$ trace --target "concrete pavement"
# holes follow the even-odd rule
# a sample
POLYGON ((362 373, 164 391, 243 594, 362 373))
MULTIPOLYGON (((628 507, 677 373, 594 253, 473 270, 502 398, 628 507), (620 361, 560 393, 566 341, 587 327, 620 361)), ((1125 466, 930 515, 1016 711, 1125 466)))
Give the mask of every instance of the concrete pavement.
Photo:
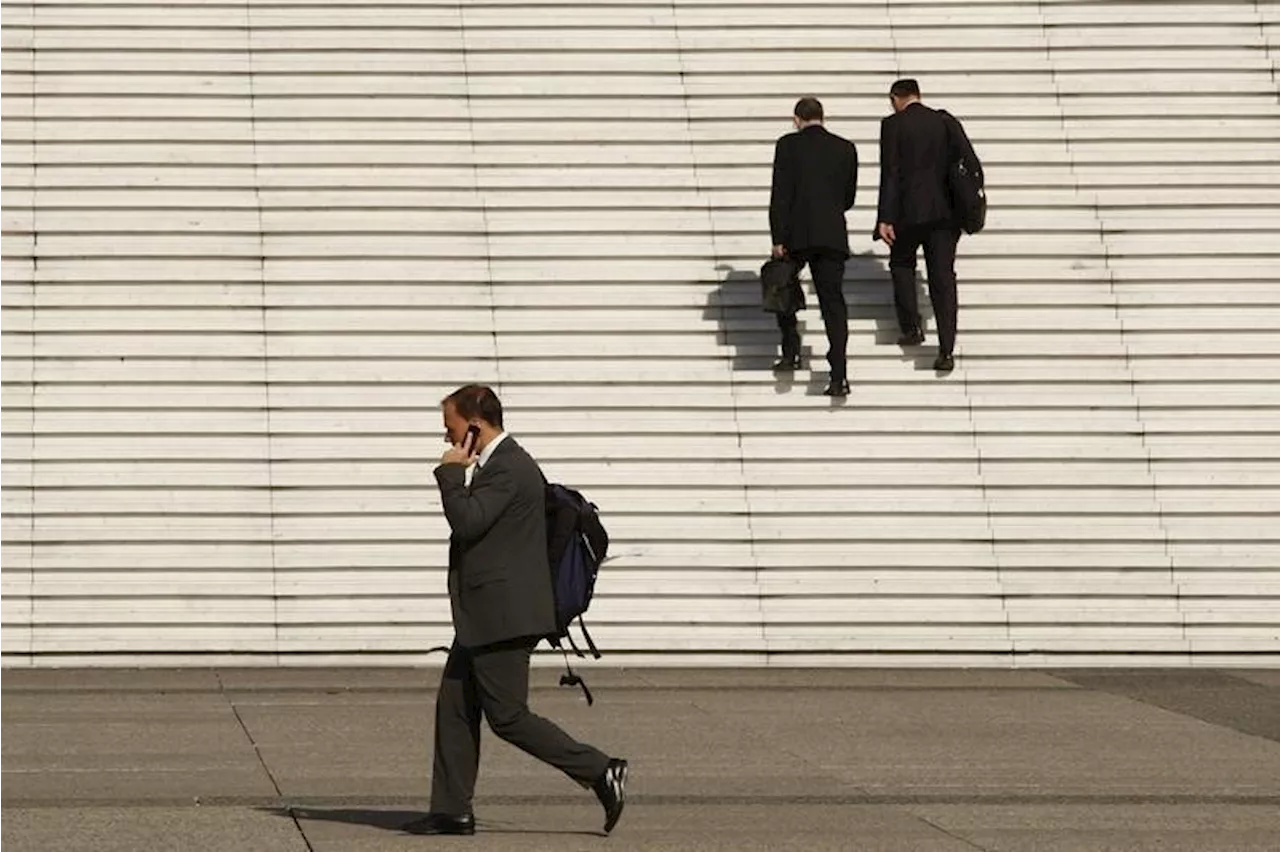
POLYGON ((3 672, 3 844, 6 852, 200 850, 359 852, 442 848, 488 850, 1066 850, 1274 850, 1280 847, 1280 671, 622 670, 596 667, 586 672, 598 703, 588 709, 577 691, 556 687, 558 669, 535 669, 533 707, 574 734, 632 762, 629 807, 613 837, 601 838, 599 805, 572 782, 485 733, 477 809, 481 832, 474 840, 414 838, 396 830, 427 805, 435 670, 265 669, 3 672))

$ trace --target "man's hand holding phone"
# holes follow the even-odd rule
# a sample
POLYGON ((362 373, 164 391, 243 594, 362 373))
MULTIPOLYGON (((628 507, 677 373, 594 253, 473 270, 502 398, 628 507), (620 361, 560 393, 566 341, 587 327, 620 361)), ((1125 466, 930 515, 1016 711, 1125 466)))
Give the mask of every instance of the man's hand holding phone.
POLYGON ((453 445, 442 454, 441 464, 458 464, 469 467, 478 457, 477 444, 479 439, 480 431, 477 426, 471 425, 464 436, 461 444, 453 445))

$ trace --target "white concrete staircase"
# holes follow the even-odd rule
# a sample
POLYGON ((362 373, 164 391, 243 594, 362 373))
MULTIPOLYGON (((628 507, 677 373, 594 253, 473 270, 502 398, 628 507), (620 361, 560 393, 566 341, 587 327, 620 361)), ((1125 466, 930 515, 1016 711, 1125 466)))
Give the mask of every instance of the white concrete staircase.
MULTIPOLYGON (((429 470, 440 449, 437 399, 466 380, 494 382, 509 407, 509 426, 556 477, 596 499, 616 540, 590 621, 609 662, 925 665, 1278 664, 1280 655, 1280 5, 1273 2, 600 2, 265 1, 18 2, 3 3, 4 410, 3 653, 6 665, 411 662, 450 635, 444 586, 445 532, 429 470), (959 369, 944 380, 927 370, 932 353, 897 349, 882 247, 872 247, 878 126, 891 80, 908 74, 965 122, 988 168, 990 229, 961 243, 959 369), (799 94, 822 97, 832 129, 858 142, 863 164, 848 282, 852 395, 843 406, 816 395, 822 375, 780 383, 767 371, 776 338, 753 277, 769 245, 765 212, 771 151, 799 94)), ((821 364, 825 341, 815 309, 806 314, 806 343, 821 364)))

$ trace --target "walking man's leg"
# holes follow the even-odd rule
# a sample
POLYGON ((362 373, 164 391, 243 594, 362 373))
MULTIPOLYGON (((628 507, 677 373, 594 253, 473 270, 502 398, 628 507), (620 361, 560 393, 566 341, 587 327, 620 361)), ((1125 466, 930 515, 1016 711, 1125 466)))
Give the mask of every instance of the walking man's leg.
POLYGON ((476 783, 479 759, 481 707, 475 683, 470 652, 456 643, 452 647, 442 675, 436 701, 433 764, 430 813, 424 818, 405 825, 403 830, 416 834, 474 834, 472 800, 476 783))
POLYGON ((559 769, 582 786, 595 790, 606 810, 606 831, 611 830, 621 813, 627 765, 625 761, 612 759, 592 746, 578 742, 553 723, 531 712, 527 704, 530 657, 537 640, 527 639, 501 643, 474 651, 473 662, 477 691, 484 714, 495 734, 529 754, 559 769))
POLYGON ((778 313, 776 317, 781 336, 781 359, 774 365, 774 369, 781 371, 798 369, 800 365, 801 340, 798 329, 798 319, 795 313, 778 313))
POLYGON ((832 385, 842 384, 847 381, 848 310, 843 291, 843 282, 846 258, 836 253, 823 253, 812 257, 809 264, 818 298, 829 344, 828 357, 832 385))
POLYGON ((480 750, 480 731, 481 709, 475 686, 469 652, 456 644, 452 648, 442 676, 437 698, 431 802, 431 810, 436 813, 455 814, 470 813, 477 776, 480 750))
POLYGON ((910 227, 903 227, 897 230, 897 238, 890 250, 889 268, 893 285, 894 306, 901 337, 899 341, 900 345, 914 345, 923 341, 923 324, 919 309, 915 277, 917 266, 917 252, 920 244, 918 235, 910 227))
POLYGON ((532 713, 527 706, 529 669, 532 646, 529 642, 520 641, 476 649, 474 664, 481 705, 489 724, 498 736, 539 759, 556 767, 585 787, 590 787, 604 771, 609 758, 593 747, 575 741, 553 723, 532 713))
POLYGON ((939 340, 939 369, 951 369, 943 362, 952 359, 956 340, 958 317, 958 302, 957 285, 954 263, 960 234, 959 230, 948 224, 931 230, 925 242, 925 255, 930 296, 936 320, 939 340))

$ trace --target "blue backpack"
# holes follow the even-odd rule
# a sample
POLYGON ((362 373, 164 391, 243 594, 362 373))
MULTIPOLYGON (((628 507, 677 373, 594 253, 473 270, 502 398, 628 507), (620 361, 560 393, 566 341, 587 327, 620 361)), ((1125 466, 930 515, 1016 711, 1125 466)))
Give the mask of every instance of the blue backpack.
POLYGON ((568 630, 575 618, 593 658, 599 659, 601 655, 585 626, 582 616, 590 606, 600 566, 606 558, 609 538, 599 518, 597 507, 577 491, 558 484, 547 483, 545 489, 548 559, 551 572, 556 614, 556 632, 545 637, 550 644, 564 652, 567 672, 560 680, 561 685, 577 685, 582 688, 589 705, 593 703, 593 697, 583 680, 573 672, 561 640, 566 639, 579 657, 586 656, 577 646, 568 630))

